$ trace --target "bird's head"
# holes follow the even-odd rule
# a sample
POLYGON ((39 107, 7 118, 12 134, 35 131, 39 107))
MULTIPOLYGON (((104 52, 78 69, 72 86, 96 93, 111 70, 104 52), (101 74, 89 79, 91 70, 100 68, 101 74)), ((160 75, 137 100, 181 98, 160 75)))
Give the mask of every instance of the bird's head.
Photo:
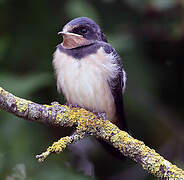
POLYGON ((91 19, 86 17, 80 17, 74 19, 65 25, 62 31, 58 33, 58 34, 63 36, 63 40, 62 44, 63 48, 70 49, 76 48, 78 47, 87 46, 92 44, 96 42, 94 41, 102 41, 107 42, 107 40, 104 34, 101 30, 99 26, 91 19))

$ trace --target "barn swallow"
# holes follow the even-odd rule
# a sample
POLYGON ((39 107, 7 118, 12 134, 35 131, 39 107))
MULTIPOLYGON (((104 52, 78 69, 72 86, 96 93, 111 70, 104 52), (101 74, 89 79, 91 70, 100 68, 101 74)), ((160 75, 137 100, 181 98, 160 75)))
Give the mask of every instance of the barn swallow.
POLYGON ((105 113, 107 119, 114 123, 122 130, 127 130, 126 121, 125 122, 123 103, 123 94, 126 84, 126 74, 122 66, 120 57, 112 46, 108 43, 105 35, 97 24, 92 19, 85 17, 80 17, 72 20, 64 26, 64 28, 58 34, 63 36, 63 42, 57 46, 53 59, 53 64, 56 74, 58 93, 63 92, 68 104, 78 105, 94 112, 105 113))

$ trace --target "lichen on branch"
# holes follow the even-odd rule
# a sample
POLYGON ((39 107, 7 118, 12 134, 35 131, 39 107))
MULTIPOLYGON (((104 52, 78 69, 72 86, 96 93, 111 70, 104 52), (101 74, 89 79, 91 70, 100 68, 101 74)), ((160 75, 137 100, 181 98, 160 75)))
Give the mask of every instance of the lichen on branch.
POLYGON ((0 108, 17 116, 23 118, 27 120, 60 126, 75 126, 76 129, 73 135, 64 137, 58 141, 53 143, 47 150, 40 155, 35 156, 41 161, 45 160, 46 157, 52 153, 60 153, 70 144, 84 138, 87 135, 91 135, 100 138, 109 143, 119 150, 123 155, 130 158, 138 163, 148 172, 159 178, 166 179, 184 179, 184 171, 166 160, 152 149, 146 146, 143 142, 133 138, 126 131, 121 131, 118 127, 107 120, 104 121, 103 119, 98 117, 97 115, 82 108, 63 105, 61 105, 55 102, 50 105, 42 105, 17 97, 6 91, 0 87, 0 108))

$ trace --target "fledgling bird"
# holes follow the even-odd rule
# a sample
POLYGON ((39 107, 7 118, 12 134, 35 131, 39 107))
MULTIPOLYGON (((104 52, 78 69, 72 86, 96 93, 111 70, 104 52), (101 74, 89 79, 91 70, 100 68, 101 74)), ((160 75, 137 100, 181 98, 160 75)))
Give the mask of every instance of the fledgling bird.
POLYGON ((85 17, 80 17, 74 19, 65 25, 62 31, 57 34, 64 36, 63 37, 63 42, 57 46, 57 48, 54 54, 53 64, 56 74, 58 92, 63 92, 68 104, 76 104, 89 110, 106 114, 106 118, 116 124, 121 130, 127 130, 126 121, 125 122, 123 103, 123 93, 125 89, 126 81, 126 74, 121 64, 121 59, 113 47, 107 42, 107 38, 96 23, 92 19, 85 17))

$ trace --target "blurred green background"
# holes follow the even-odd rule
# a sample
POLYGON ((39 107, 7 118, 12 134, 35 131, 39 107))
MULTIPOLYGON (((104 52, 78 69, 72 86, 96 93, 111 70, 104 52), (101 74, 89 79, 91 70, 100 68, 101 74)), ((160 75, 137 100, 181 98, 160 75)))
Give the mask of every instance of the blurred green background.
MULTIPOLYGON (((166 158, 184 169, 184 59, 184 0, 178 0, 93 0, 89 1, 81 0, 39 0, 41 1, 34 0, 30 1, 26 0, 0 0, 0 86, 12 93, 18 96, 29 99, 36 102, 48 104, 55 100, 64 103, 63 97, 57 94, 55 77, 52 66, 52 55, 55 51, 56 45, 63 40, 57 34, 65 23, 76 17, 85 16, 92 18, 99 24, 107 36, 110 43, 115 48, 122 58, 127 75, 128 80, 124 99, 126 115, 130 131, 133 136, 143 141, 149 146, 156 150, 166 158)), ((38 124, 28 122, 0 110, 0 179, 12 180, 17 179, 40 180, 81 179, 92 179, 86 173, 79 171, 80 167, 70 161, 71 153, 67 150, 61 154, 50 156, 46 162, 41 164, 34 158, 36 154, 40 153, 57 138, 62 130, 55 129, 38 124)), ((140 166, 130 160, 122 162, 115 159, 109 155, 97 143, 98 149, 94 152, 90 152, 90 147, 88 153, 93 155, 90 157, 93 168, 93 179, 130 179, 141 180, 156 179, 142 170, 140 166)), ((85 168, 89 166, 84 163, 85 168)))

